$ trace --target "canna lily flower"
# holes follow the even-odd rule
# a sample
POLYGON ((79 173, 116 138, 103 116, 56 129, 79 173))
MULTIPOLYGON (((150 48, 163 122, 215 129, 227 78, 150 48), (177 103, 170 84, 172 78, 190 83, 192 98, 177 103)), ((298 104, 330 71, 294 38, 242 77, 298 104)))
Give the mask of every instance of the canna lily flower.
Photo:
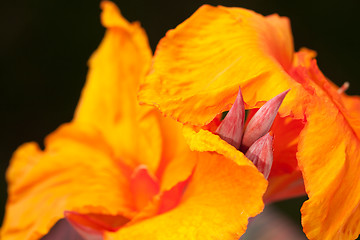
POLYGON ((181 125, 170 119, 164 118, 154 107, 140 106, 137 102, 137 90, 150 66, 151 54, 145 33, 138 23, 127 23, 113 3, 105 1, 100 4, 103 10, 101 18, 103 24, 107 29, 104 39, 89 61, 90 68, 85 86, 73 120, 69 123, 63 124, 46 138, 44 151, 35 142, 27 143, 19 147, 14 154, 7 172, 9 198, 7 202, 4 223, 0 232, 0 237, 7 240, 18 239, 150 239, 236 239, 245 232, 248 220, 261 212, 264 204, 262 198, 267 186, 266 181, 249 160, 241 154, 226 158, 214 152, 205 151, 191 152, 182 135, 181 125))
POLYGON ((280 108, 271 129, 274 139, 273 165, 268 179, 269 185, 263 199, 268 202, 287 198, 307 193, 309 198, 301 208, 303 229, 309 239, 354 239, 360 234, 360 183, 359 179, 360 159, 360 98, 347 96, 344 92, 348 85, 339 88, 326 78, 318 68, 315 58, 315 52, 307 49, 294 52, 292 36, 288 18, 279 16, 275 14, 265 17, 252 11, 240 8, 215 7, 204 5, 189 18, 175 29, 169 31, 159 44, 156 51, 153 66, 139 93, 140 101, 157 107, 166 115, 172 117, 185 125, 184 135, 193 150, 203 149, 216 151, 226 156, 231 154, 223 149, 231 149, 231 153, 240 152, 227 141, 217 139, 216 128, 219 124, 221 113, 233 107, 240 86, 243 96, 246 109, 250 110, 249 118, 266 102, 278 94, 290 89, 280 108))

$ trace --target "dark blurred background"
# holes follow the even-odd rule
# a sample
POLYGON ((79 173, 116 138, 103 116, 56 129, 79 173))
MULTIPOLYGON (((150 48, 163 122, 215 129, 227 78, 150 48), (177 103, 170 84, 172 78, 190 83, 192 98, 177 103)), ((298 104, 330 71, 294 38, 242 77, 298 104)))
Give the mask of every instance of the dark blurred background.
MULTIPOLYGON (((0 93, 1 118, 0 171, 0 224, 3 216, 6 197, 6 186, 4 174, 13 151, 22 143, 30 141, 42 142, 45 136, 54 130, 62 123, 70 121, 86 77, 88 58, 97 47, 103 36, 104 30, 99 21, 99 1, 49 1, 45 0, 19 1, 1 1, 0 28, 1 32, 0 43, 0 78, 1 82, 0 93)), ((147 32, 153 51, 157 43, 167 30, 173 28, 187 18, 200 6, 205 3, 214 5, 237 6, 252 9, 265 15, 273 13, 278 13, 291 19, 296 49, 305 46, 318 52, 318 62, 320 67, 327 76, 339 85, 346 81, 350 82, 349 94, 360 94, 359 86, 360 82, 358 75, 360 60, 360 50, 358 37, 360 8, 355 0, 292 0, 245 0, 203 1, 197 0, 187 1, 170 1, 161 0, 155 1, 134 0, 130 1, 115 1, 126 18, 131 21, 139 20, 147 32)), ((297 199, 278 203, 274 206, 300 225, 300 207, 305 198, 297 199)))

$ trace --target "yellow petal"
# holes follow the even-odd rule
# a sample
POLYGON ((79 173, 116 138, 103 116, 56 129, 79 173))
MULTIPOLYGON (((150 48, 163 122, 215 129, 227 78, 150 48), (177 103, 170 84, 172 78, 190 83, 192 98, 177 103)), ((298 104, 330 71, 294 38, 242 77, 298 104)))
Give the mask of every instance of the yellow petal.
POLYGON ((81 213, 87 213, 111 215, 123 215, 129 217, 134 215, 133 204, 129 197, 129 189, 126 171, 113 158, 111 152, 104 150, 101 140, 102 136, 98 134, 91 135, 87 132, 81 132, 72 125, 65 125, 51 135, 47 142, 47 147, 45 151, 41 151, 35 143, 28 143, 21 146, 14 154, 7 174, 9 197, 7 202, 5 219, 1 232, 2 239, 38 239, 45 235, 58 220, 64 217, 64 211, 75 211, 81 213), (70 133, 75 134, 76 138, 71 137, 70 133), (77 141, 80 139, 89 139, 86 141, 77 141))
POLYGON ((137 101, 137 93, 139 85, 149 68, 151 60, 151 52, 145 32, 137 22, 129 23, 121 15, 114 3, 105 1, 101 3, 102 10, 102 23, 107 28, 105 36, 99 47, 91 57, 89 61, 89 71, 86 84, 83 90, 80 101, 75 114, 74 121, 80 125, 88 125, 101 131, 105 138, 113 148, 115 156, 122 159, 130 165, 135 166, 141 163, 146 164, 154 174, 160 159, 161 149, 160 132, 156 113, 152 108, 140 107, 137 101))
POLYGON ((199 153, 199 162, 181 201, 179 205, 170 211, 152 218, 125 227, 114 233, 108 233, 104 239, 156 239, 160 240, 181 239, 215 239, 232 240, 237 239, 245 232, 249 218, 254 216, 261 212, 263 208, 262 195, 266 188, 266 182, 258 173, 256 169, 248 166, 240 166, 236 164, 231 160, 224 158, 217 154, 205 152, 207 153, 199 153))
MULTIPOLYGON (((256 106, 282 92, 298 85, 286 72, 291 66, 293 54, 293 44, 288 19, 274 15, 265 17, 249 10, 238 8, 212 7, 204 5, 188 19, 174 30, 170 30, 158 45, 152 69, 139 93, 140 101, 157 106, 163 112, 184 123, 190 123, 196 125, 203 125, 210 122, 217 114, 225 110, 229 110, 235 99, 240 85, 243 92, 245 102, 252 107, 256 106)), ((297 95, 293 89, 283 104, 283 108, 297 95)), ((281 112, 289 114, 290 110, 286 109, 281 112)))

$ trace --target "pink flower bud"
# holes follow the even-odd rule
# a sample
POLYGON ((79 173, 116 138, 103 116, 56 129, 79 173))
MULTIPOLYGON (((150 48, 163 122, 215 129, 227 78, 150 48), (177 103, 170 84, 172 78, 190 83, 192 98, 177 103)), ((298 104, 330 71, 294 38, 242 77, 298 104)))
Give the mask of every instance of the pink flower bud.
POLYGON ((243 133, 245 113, 245 108, 243 99, 242 94, 240 88, 239 89, 238 94, 236 99, 233 105, 228 113, 217 129, 216 132, 221 138, 239 150, 240 147, 243 133))
POLYGON ((270 173, 273 161, 273 138, 269 133, 257 140, 248 150, 245 155, 247 158, 251 160, 258 169, 259 171, 263 173, 264 177, 267 179, 270 173))
POLYGON ((276 96, 268 101, 260 108, 249 122, 245 130, 242 142, 242 149, 246 150, 257 140, 261 137, 268 133, 272 125, 277 113, 280 106, 282 102, 289 90, 288 90, 276 96))

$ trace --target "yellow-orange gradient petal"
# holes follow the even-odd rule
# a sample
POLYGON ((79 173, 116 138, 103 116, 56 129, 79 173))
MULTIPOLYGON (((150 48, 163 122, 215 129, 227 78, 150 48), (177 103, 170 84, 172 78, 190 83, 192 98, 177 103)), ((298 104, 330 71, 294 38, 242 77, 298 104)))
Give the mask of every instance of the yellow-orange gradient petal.
POLYGON ((78 130, 73 130, 71 125, 64 125, 54 133, 48 139, 45 151, 40 150, 36 143, 27 143, 20 147, 14 154, 7 175, 9 197, 7 202, 5 219, 1 232, 1 239, 38 239, 45 235, 58 220, 64 217, 64 210, 88 213, 107 215, 122 215, 128 217, 133 216, 133 204, 129 198, 129 188, 126 176, 126 169, 122 169, 120 165, 113 158, 112 151, 106 151, 101 143, 102 137, 99 133, 92 135, 78 130), (78 141, 78 139, 89 139, 86 141, 78 141), (76 138, 71 137, 76 134, 76 138))
POLYGON ((152 218, 125 227, 114 233, 110 233, 104 238, 114 240, 127 239, 137 239, 178 240, 201 239, 208 240, 212 239, 233 240, 237 240, 245 232, 248 222, 248 218, 256 215, 262 211, 263 207, 262 196, 266 188, 266 183, 258 173, 256 169, 248 166, 239 166, 231 160, 225 158, 215 153, 203 152, 205 153, 198 153, 199 161, 182 200, 178 206, 172 210, 152 218))
MULTIPOLYGON (((358 113, 360 102, 358 97, 348 97, 325 77, 317 67, 314 51, 302 49, 294 55, 290 30, 288 20, 274 15, 265 17, 247 10, 236 8, 214 7, 205 5, 187 20, 175 29, 168 32, 158 45, 153 66, 139 94, 140 100, 158 107, 165 115, 169 115, 181 122, 203 126, 208 123, 224 110, 228 110, 234 102, 240 85, 247 108, 258 107, 278 93, 291 89, 279 111, 281 117, 290 117, 298 120, 299 124, 295 123, 296 133, 302 132, 299 141, 297 158, 304 178, 306 190, 310 199, 303 206, 303 221, 304 229, 310 239, 355 239, 360 232, 359 227, 360 184, 358 171, 359 165, 360 114, 358 113)), ((190 127, 184 132, 191 149, 199 151, 215 151, 233 160, 241 158, 235 149, 224 144, 211 133, 202 129, 196 131, 190 127)), ((291 162, 286 162, 285 158, 274 163, 276 173, 280 177, 274 186, 273 190, 282 185, 283 180, 300 177, 293 154, 297 144, 295 139, 282 149, 281 144, 289 136, 279 137, 277 150, 288 154, 291 162)), ((301 190, 301 181, 296 181, 296 189, 301 190)))
POLYGON ((193 128, 189 126, 185 126, 183 132, 186 140, 191 150, 195 151, 204 152, 216 152, 219 154, 232 160, 239 165, 245 165, 254 167, 256 169, 252 162, 246 158, 244 154, 231 145, 226 142, 226 141, 221 139, 220 136, 214 134, 209 131, 201 129, 197 131, 193 128))
POLYGON ((333 102, 325 101, 320 98, 308 108, 307 115, 308 122, 300 137, 298 157, 300 166, 302 170, 306 188, 309 198, 304 204, 301 211, 303 216, 302 221, 304 227, 304 231, 307 235, 309 239, 322 239, 326 240, 345 239, 356 239, 360 232, 360 183, 359 179, 360 159, 360 141, 350 122, 345 118, 343 112, 339 110, 333 102))
POLYGON ((162 156, 161 161, 157 170, 157 175, 161 181, 161 191, 168 190, 177 184, 178 182, 186 180, 191 174, 193 170, 194 166, 196 162, 196 158, 188 146, 182 133, 182 124, 177 122, 172 119, 163 117, 159 112, 159 125, 161 126, 162 140, 163 145, 162 148, 162 156))
POLYGON ((150 66, 151 53, 145 33, 137 23, 130 24, 121 16, 119 11, 113 3, 103 1, 101 5, 103 9, 102 20, 107 29, 106 34, 98 50, 94 53, 89 62, 90 70, 73 122, 62 126, 46 138, 44 152, 34 143, 23 144, 14 154, 7 175, 9 186, 9 195, 4 223, 1 232, 1 239, 37 239, 46 234, 55 223, 64 216, 64 211, 72 211, 87 217, 89 213, 102 222, 109 217, 132 218, 136 210, 130 193, 128 180, 131 174, 131 168, 140 164, 146 164, 154 175, 161 159, 162 143, 158 120, 159 115, 154 109, 137 106, 136 89, 150 66))
POLYGON ((160 160, 161 148, 162 143, 156 140, 161 138, 156 115, 151 113, 152 109, 145 107, 140 107, 137 101, 137 93, 140 81, 142 81, 150 66, 151 60, 151 52, 145 32, 140 26, 139 22, 131 23, 127 22, 121 15, 114 3, 105 1, 100 4, 103 10, 101 17, 103 25, 108 28, 102 42, 89 61, 89 71, 86 84, 82 93, 81 98, 75 114, 74 121, 80 124, 89 124, 103 133, 105 138, 113 148, 115 156, 120 157, 130 165, 134 166, 138 165, 140 161, 148 166, 149 170, 154 173, 160 160))
MULTIPOLYGON (((215 7, 204 5, 189 18, 175 29, 169 31, 159 44, 156 51, 153 66, 139 93, 140 101, 157 106, 163 112, 184 123, 190 123, 196 125, 203 125, 210 122, 217 114, 229 109, 235 100, 239 87, 242 89, 245 101, 250 107, 259 106, 261 101, 266 101, 278 94, 288 89, 292 89, 282 106, 282 113, 290 114, 290 109, 286 106, 299 95, 295 90, 298 85, 286 72, 290 68, 293 58, 293 46, 289 21, 287 18, 274 15, 266 17, 249 10, 238 8, 215 7)), ((303 112, 299 104, 295 109, 292 105, 292 111, 303 112)))

